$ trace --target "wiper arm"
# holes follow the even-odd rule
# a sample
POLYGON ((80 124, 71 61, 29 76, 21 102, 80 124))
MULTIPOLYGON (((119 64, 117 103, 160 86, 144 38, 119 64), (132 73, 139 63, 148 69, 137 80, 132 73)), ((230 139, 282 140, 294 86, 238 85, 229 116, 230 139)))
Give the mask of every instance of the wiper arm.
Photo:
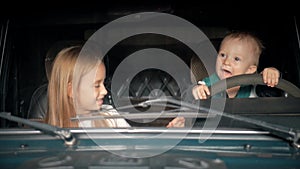
POLYGON ((223 112, 218 111, 210 110, 217 114, 225 117, 243 122, 245 122, 249 124, 252 124, 261 128, 266 131, 267 131, 276 136, 283 139, 288 141, 292 143, 293 146, 299 149, 300 147, 300 132, 298 129, 290 128, 281 125, 275 124, 274 124, 259 120, 241 116, 223 112))
MULTIPOLYGON (((147 108, 151 105, 158 106, 166 106, 166 104, 162 104, 162 102, 168 102, 168 99, 166 98, 158 98, 160 99, 156 99, 144 101, 136 104, 121 106, 116 108, 118 111, 134 108, 139 108, 137 107, 143 108, 147 108)), ((179 103, 180 101, 175 100, 175 105, 170 105, 169 103, 168 108, 174 108, 178 109, 183 107, 180 107, 180 103, 179 103)), ((113 110, 114 108, 110 108, 108 109, 104 109, 107 110, 113 110)), ((185 109, 187 108, 185 107, 184 107, 185 109)))
POLYGON ((9 115, 9 114, 5 112, 1 112, 0 115, 1 118, 5 119, 19 123, 32 127, 35 129, 37 129, 45 133, 47 133, 57 135, 64 140, 65 144, 69 146, 71 146, 75 144, 76 142, 75 136, 74 138, 72 134, 68 129, 65 129, 42 123, 33 121, 26 119, 21 118, 16 116, 9 115))
MULTIPOLYGON (((197 112, 200 111, 211 112, 217 115, 223 116, 232 119, 247 123, 252 124, 261 128, 264 130, 268 131, 272 134, 278 137, 288 141, 292 143, 293 146, 299 149, 300 147, 300 130, 292 128, 290 128, 280 125, 274 124, 259 120, 241 116, 215 110, 209 109, 200 105, 201 106, 196 106, 195 104, 187 103, 189 102, 184 102, 170 98, 158 98, 160 99, 149 100, 139 103, 140 104, 145 106, 146 105, 150 105, 157 102, 168 102, 174 104, 180 105, 189 109, 197 112)), ((182 115, 184 118, 184 113, 182 115)))
POLYGON ((138 119, 144 119, 163 118, 174 118, 180 116, 187 118, 207 118, 207 113, 203 113, 187 112, 181 113, 183 112, 164 111, 160 112, 142 113, 133 113, 123 112, 119 112, 118 111, 119 115, 110 115, 110 116, 98 114, 99 115, 87 116, 79 116, 71 118, 72 121, 79 120, 92 120, 111 119, 127 119, 131 120, 138 119))
POLYGON ((133 120, 136 119, 143 119, 164 118, 174 118, 180 116, 188 118, 207 118, 207 113, 196 113, 186 106, 184 107, 180 106, 180 101, 173 99, 175 100, 170 100, 167 98, 159 98, 157 99, 149 100, 141 102, 136 104, 121 106, 116 108, 119 114, 120 115, 111 115, 109 116, 105 115, 101 115, 103 111, 104 114, 105 112, 106 111, 115 110, 115 108, 102 109, 101 111, 91 112, 93 113, 82 115, 83 116, 78 115, 75 117, 71 118, 72 121, 81 120, 91 120, 112 119, 120 119, 118 118, 125 119, 133 120), (133 108, 147 108, 151 106, 166 106, 169 108, 173 108, 173 109, 161 111, 162 112, 154 111, 150 113, 135 113, 125 112, 121 110, 127 110, 133 108), (173 104, 165 104, 162 102, 168 102, 173 104))
POLYGON ((203 111, 208 112, 209 110, 208 108, 201 106, 195 106, 195 104, 187 103, 189 102, 180 101, 175 99, 169 98, 159 98, 157 99, 149 100, 139 103, 139 105, 141 105, 145 107, 152 105, 154 105, 158 103, 165 102, 167 102, 177 106, 178 110, 179 109, 194 111, 203 111))

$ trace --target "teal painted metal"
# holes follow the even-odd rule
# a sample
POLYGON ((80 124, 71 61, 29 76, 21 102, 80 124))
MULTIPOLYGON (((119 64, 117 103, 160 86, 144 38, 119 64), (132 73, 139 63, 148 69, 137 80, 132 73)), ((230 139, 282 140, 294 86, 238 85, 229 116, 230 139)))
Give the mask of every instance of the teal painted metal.
MULTIPOLYGON (((93 133, 93 140, 83 132, 72 132, 77 139, 75 146, 67 146, 59 137, 46 135, 38 132, 26 134, 29 130, 25 130, 23 134, 7 134, 2 130, 0 140, 0 162, 1 168, 28 168, 66 167, 67 166, 75 168, 97 167, 138 167, 142 168, 177 167, 187 168, 200 167, 207 164, 211 168, 267 168, 299 168, 300 164, 300 151, 291 146, 290 144, 283 140, 275 138, 264 132, 253 133, 251 138, 246 134, 222 133, 215 133, 210 139, 200 144, 196 132, 190 133, 174 147, 168 151, 152 157, 142 158, 132 158, 119 156, 114 153, 122 154, 125 147, 128 152, 128 150, 148 152, 165 148, 160 143, 174 140, 176 138, 169 136, 158 138, 149 139, 149 135, 156 135, 158 132, 152 132, 144 133, 140 132, 134 133, 122 133, 127 136, 121 137, 113 133, 97 132, 93 133), (100 149, 99 145, 108 145, 115 152, 113 153, 100 149), (144 145, 144 149, 138 150, 134 148, 144 145), (121 150, 117 150, 118 146, 122 146, 121 150)), ((18 132, 23 131, 19 129, 18 132)))

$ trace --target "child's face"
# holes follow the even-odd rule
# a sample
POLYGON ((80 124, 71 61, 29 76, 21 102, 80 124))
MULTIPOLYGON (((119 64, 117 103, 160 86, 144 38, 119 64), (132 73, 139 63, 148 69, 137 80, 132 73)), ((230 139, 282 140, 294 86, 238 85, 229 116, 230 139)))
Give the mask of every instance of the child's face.
POLYGON ((105 76, 106 74, 105 66, 102 62, 101 64, 94 68, 88 73, 81 78, 78 91, 78 100, 77 98, 78 108, 81 110, 76 112, 78 113, 88 113, 91 111, 100 109, 103 103, 104 96, 108 93, 104 85, 105 76))
POLYGON ((216 72, 219 77, 221 80, 230 77, 242 74, 248 74, 256 72, 257 67, 255 64, 255 58, 254 54, 255 54, 254 46, 251 42, 243 41, 242 41, 238 39, 232 39, 232 38, 224 41, 219 51, 216 62, 216 72))

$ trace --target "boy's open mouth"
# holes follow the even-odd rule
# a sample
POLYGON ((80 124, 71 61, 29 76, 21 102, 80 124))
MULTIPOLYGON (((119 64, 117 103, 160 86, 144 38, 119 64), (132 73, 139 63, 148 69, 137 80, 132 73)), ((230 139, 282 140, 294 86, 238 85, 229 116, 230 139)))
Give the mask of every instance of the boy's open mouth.
POLYGON ((228 77, 232 76, 232 75, 231 71, 224 69, 222 69, 223 75, 224 77, 228 77))

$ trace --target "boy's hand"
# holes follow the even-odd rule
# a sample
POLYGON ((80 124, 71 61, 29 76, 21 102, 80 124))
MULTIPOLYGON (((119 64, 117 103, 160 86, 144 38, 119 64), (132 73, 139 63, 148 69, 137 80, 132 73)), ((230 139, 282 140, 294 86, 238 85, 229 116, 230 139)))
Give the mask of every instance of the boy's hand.
POLYGON ((268 67, 270 68, 266 68, 260 73, 262 74, 264 83, 268 84, 267 85, 267 86, 272 87, 276 86, 278 84, 280 76, 280 73, 276 68, 272 67, 268 67))
POLYGON ((196 100, 201 99, 207 99, 207 96, 211 95, 210 94, 209 88, 205 85, 201 84, 203 85, 197 85, 193 88, 192 92, 194 97, 196 100))

